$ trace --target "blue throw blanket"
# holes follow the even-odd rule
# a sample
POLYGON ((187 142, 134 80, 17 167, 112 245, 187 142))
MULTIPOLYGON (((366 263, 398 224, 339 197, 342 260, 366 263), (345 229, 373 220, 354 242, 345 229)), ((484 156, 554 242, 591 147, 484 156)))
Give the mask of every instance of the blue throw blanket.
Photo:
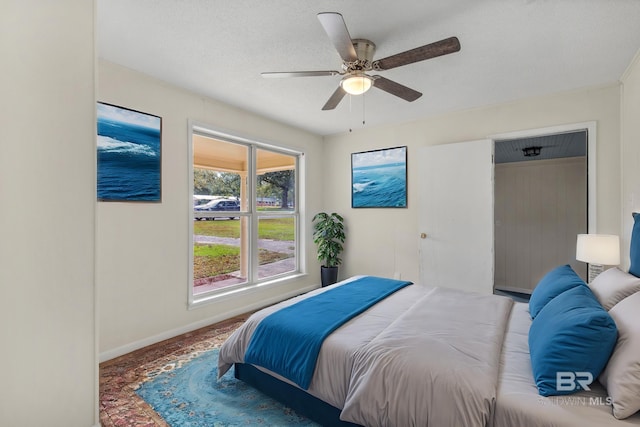
POLYGON ((296 303, 275 312, 263 319, 254 331, 245 354, 244 362, 261 366, 281 375, 297 384, 304 389, 308 389, 314 372, 319 351, 324 339, 343 324, 393 293, 412 282, 402 281, 370 276, 365 276, 296 303))

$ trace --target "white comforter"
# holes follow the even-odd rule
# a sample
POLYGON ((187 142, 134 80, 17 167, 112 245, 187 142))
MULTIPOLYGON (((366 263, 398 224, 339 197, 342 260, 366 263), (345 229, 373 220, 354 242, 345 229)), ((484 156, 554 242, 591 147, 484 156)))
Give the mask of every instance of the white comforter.
POLYGON ((501 349, 512 301, 503 297, 462 294, 458 291, 435 287, 371 341, 356 351, 348 392, 341 419, 368 426, 486 426, 491 418, 495 403, 501 349))
MULTIPOLYGON (((488 424, 495 404, 500 356, 504 334, 512 304, 511 299, 490 295, 478 295, 440 288, 411 285, 395 293, 366 312, 343 325, 325 340, 320 352, 316 369, 308 392, 342 410, 341 419, 369 426, 483 426, 488 424)), ((235 362, 244 363, 244 354, 254 329, 261 319, 279 308, 326 290, 325 288, 271 307, 256 313, 224 343, 220 351, 219 362, 220 376, 235 362)))

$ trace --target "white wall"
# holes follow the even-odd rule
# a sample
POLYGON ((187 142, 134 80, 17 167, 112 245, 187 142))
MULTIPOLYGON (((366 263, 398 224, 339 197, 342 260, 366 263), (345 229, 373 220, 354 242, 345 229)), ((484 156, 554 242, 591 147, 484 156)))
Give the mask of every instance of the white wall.
POLYGON ((2 2, 0 17, 1 84, 0 89, 0 357, 0 426, 90 426, 98 423, 94 267, 95 154, 95 111, 94 2, 83 0, 61 0, 54 2, 18 0, 2 2))
POLYGON ((622 113, 621 122, 622 144, 622 221, 623 225, 622 234, 622 260, 625 268, 629 268, 629 249, 631 229, 633 225, 632 212, 640 212, 640 88, 640 50, 628 68, 622 79, 622 96, 621 107, 622 113))
MULTIPOLYGON (((397 271, 407 280, 418 280, 418 234, 417 221, 418 169, 414 156, 419 146, 475 140, 502 133, 597 120, 597 189, 598 195, 597 230, 602 233, 620 233, 620 87, 615 84, 607 86, 518 101, 490 107, 451 113, 397 126, 366 129, 327 137, 325 155, 334 166, 333 173, 326 177, 324 209, 344 214, 347 231, 347 239, 340 278, 356 274, 373 274, 391 276, 397 271), (350 153, 404 145, 408 146, 408 209, 352 209, 350 201, 350 153)), ((469 213, 473 213, 473 207, 469 205, 469 213)), ((391 98, 388 102, 401 102, 391 98)))
POLYGON ((250 307, 257 307, 319 284, 319 266, 315 257, 315 248, 311 240, 311 217, 322 208, 322 176, 321 163, 323 145, 320 137, 274 122, 170 85, 112 63, 100 61, 98 72, 98 100, 156 115, 162 116, 162 204, 100 202, 97 207, 97 283, 99 291, 99 321, 100 355, 102 360, 122 354, 144 345, 245 312, 250 307), (303 179, 307 196, 301 203, 301 212, 307 214, 302 230, 304 242, 302 258, 308 259, 308 276, 283 285, 276 289, 268 289, 240 298, 229 299, 191 310, 187 308, 188 289, 189 237, 190 207, 188 172, 188 119, 208 124, 244 136, 305 151, 306 175, 303 179))

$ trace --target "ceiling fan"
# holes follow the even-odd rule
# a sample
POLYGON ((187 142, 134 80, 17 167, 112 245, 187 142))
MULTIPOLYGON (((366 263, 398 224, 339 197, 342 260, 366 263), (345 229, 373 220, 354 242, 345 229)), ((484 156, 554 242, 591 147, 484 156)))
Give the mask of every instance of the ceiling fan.
POLYGON ((373 60, 376 47, 374 43, 365 39, 351 39, 342 15, 334 12, 324 12, 317 15, 320 22, 343 61, 342 70, 275 72, 264 72, 260 74, 266 78, 325 76, 343 75, 340 84, 321 110, 333 110, 347 93, 358 95, 364 93, 373 86, 410 102, 419 98, 422 93, 381 76, 365 74, 369 71, 382 71, 440 56, 460 51, 460 42, 455 36, 419 47, 378 60, 373 60))

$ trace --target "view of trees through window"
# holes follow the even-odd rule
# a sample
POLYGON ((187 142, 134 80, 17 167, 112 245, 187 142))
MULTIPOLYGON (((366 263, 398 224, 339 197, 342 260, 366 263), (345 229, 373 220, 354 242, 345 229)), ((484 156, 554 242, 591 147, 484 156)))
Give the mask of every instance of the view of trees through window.
MULTIPOLYGON (((294 201, 294 187, 295 183, 294 176, 294 170, 283 170, 285 171, 268 172, 258 176, 257 195, 257 202, 259 207, 269 206, 276 207, 283 209, 288 209, 292 208, 294 201)), ((207 169, 194 168, 194 195, 207 196, 205 195, 233 198, 239 200, 241 180, 239 174, 215 171, 207 169)))
POLYGON ((193 198, 193 295, 199 294, 241 284, 245 285, 268 278, 298 271, 296 239, 297 218, 296 201, 296 156, 215 139, 194 137, 193 198), (255 171, 250 171, 243 165, 252 164, 248 160, 250 156, 255 156, 255 171), (248 199, 251 193, 255 199, 248 199))
POLYGON ((212 171, 214 170, 194 168, 194 195, 217 195, 236 198, 239 199, 240 195, 240 186, 241 180, 239 174, 220 172, 212 171))
POLYGON ((274 172, 268 172, 258 176, 258 184, 257 188, 258 198, 258 205, 265 205, 260 201, 269 200, 273 200, 273 206, 278 206, 282 209, 290 209, 293 203, 294 175, 294 170, 285 170, 274 172))

